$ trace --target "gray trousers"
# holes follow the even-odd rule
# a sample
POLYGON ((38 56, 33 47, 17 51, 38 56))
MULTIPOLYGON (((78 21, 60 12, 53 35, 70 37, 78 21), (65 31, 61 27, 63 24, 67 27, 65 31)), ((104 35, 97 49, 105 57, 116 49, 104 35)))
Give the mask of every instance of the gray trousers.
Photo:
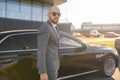
POLYGON ((49 80, 57 80, 58 74, 58 72, 56 71, 50 71, 52 72, 48 72, 48 76, 49 80))

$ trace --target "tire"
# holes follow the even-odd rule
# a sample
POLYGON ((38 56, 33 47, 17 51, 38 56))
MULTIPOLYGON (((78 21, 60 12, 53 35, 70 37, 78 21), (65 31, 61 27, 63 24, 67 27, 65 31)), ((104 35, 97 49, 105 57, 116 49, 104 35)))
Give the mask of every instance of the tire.
POLYGON ((108 77, 112 76, 114 74, 116 66, 116 63, 113 57, 111 56, 110 56, 106 58, 105 59, 102 66, 102 71, 101 72, 103 76, 108 77))

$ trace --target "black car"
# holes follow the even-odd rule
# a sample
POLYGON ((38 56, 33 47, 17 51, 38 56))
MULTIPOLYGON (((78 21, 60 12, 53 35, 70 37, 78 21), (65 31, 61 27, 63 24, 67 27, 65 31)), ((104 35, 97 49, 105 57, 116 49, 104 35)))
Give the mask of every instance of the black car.
MULTIPOLYGON (((59 72, 59 80, 63 79, 77 76, 81 75, 95 72, 99 71, 103 75, 109 77, 107 76, 112 76, 113 72, 114 74, 115 69, 118 65, 118 55, 117 51, 105 46, 92 46, 87 44, 80 40, 76 38, 71 35, 64 32, 59 32, 60 36, 60 50, 61 60, 61 64, 59 72)), ((38 31, 33 29, 30 29, 26 30, 15 30, 0 32, 0 80, 39 80, 39 76, 37 70, 36 56, 37 50, 37 35, 38 31)))

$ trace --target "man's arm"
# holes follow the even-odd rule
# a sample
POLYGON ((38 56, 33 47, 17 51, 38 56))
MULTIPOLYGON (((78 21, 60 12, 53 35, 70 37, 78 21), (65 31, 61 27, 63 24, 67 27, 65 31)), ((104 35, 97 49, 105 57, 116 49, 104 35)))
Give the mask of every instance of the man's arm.
POLYGON ((47 26, 41 26, 38 34, 38 47, 37 60, 38 64, 37 67, 38 65, 38 70, 39 74, 42 74, 47 73, 46 64, 46 55, 48 44, 48 42, 50 34, 49 30, 47 26))

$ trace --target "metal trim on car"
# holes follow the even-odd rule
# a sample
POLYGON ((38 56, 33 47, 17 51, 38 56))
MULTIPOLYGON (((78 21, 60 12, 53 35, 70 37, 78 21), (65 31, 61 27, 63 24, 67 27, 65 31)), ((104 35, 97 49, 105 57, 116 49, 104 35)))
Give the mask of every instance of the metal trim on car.
POLYGON ((79 74, 71 75, 58 78, 57 80, 60 80, 70 78, 75 77, 86 74, 93 73, 98 71, 100 70, 94 70, 92 71, 84 72, 79 74))

